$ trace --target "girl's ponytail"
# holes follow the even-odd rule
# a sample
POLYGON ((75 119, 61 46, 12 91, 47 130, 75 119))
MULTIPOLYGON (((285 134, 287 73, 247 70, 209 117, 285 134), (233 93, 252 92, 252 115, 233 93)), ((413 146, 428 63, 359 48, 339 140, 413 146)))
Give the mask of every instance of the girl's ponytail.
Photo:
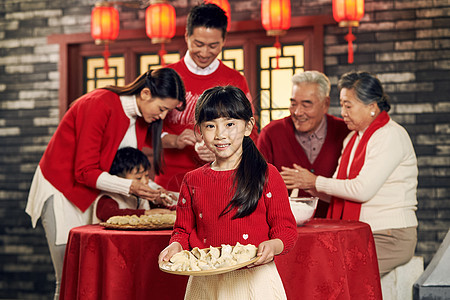
POLYGON ((250 215, 255 210, 262 195, 266 179, 267 163, 251 138, 246 136, 243 141, 243 153, 238 167, 235 174, 234 185, 236 187, 236 191, 232 199, 225 209, 220 215, 224 215, 236 207, 237 211, 233 218, 233 219, 240 218, 250 215))

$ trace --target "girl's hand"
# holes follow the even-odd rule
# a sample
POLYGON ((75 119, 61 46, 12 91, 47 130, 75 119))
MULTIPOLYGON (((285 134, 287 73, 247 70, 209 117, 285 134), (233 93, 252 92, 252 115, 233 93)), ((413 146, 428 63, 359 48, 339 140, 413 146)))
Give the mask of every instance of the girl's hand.
POLYGON ((301 167, 295 164, 294 163, 293 168, 282 167, 282 171, 280 173, 288 189, 292 189, 297 188, 305 190, 315 189, 315 183, 317 176, 312 173, 306 169, 301 167))
POLYGON ((165 262, 169 261, 172 256, 179 252, 183 250, 183 249, 180 243, 176 242, 174 242, 172 243, 164 249, 163 249, 159 255, 158 260, 159 265, 160 263, 164 261, 165 262))
POLYGON ((258 256, 260 257, 256 262, 249 266, 249 267, 253 267, 254 266, 268 263, 274 260, 274 256, 279 254, 283 251, 284 247, 283 242, 279 239, 270 239, 272 240, 265 241, 261 243, 258 247, 257 257, 258 256))
POLYGON ((156 202, 160 195, 160 191, 159 190, 155 190, 151 188, 147 185, 138 180, 133 179, 132 183, 130 187, 129 193, 134 195, 140 198, 148 200, 152 202, 156 202))

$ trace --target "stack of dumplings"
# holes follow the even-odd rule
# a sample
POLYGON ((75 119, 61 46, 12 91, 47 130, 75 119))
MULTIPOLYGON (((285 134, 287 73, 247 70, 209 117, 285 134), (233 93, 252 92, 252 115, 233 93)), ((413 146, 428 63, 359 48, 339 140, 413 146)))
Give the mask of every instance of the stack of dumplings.
POLYGON ((175 213, 171 214, 162 214, 144 215, 138 216, 134 215, 118 216, 114 216, 109 218, 106 223, 114 225, 130 225, 134 226, 145 225, 157 225, 174 224, 176 217, 175 213))
POLYGON ((254 258, 257 253, 257 247, 251 244, 243 245, 238 242, 234 247, 222 244, 221 250, 218 248, 210 246, 208 249, 199 249, 197 246, 190 251, 184 250, 174 255, 166 267, 172 271, 201 271, 217 269, 228 267, 248 261, 254 258))

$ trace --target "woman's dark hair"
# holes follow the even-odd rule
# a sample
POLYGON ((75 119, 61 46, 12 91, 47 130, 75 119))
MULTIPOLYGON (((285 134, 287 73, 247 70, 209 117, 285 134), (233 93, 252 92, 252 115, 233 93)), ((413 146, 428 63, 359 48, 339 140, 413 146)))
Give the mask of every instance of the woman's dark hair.
MULTIPOLYGON (((252 140, 249 136, 245 136, 243 140, 243 153, 237 169, 236 168, 233 186, 235 192, 231 200, 222 212, 221 216, 237 208, 237 212, 233 217, 233 219, 244 217, 251 214, 256 209, 258 202, 262 195, 266 179, 267 163, 252 140)), ((249 122, 253 116, 251 104, 243 91, 236 87, 230 86, 218 86, 206 90, 199 98, 195 110, 195 116, 196 126, 199 127, 202 122, 213 120, 221 117, 244 120, 245 122, 249 122)))
POLYGON ((373 102, 376 102, 380 110, 388 112, 390 109, 389 97, 384 91, 381 83, 378 78, 367 72, 357 71, 359 72, 353 71, 342 75, 338 83, 338 89, 340 90, 343 88, 350 89, 354 89, 355 92, 358 99, 367 105, 373 102))
MULTIPOLYGON (((161 98, 161 99, 168 98, 176 99, 182 103, 175 108, 180 111, 184 110, 186 105, 185 92, 184 84, 181 78, 175 70, 168 68, 161 68, 156 70, 150 70, 142 74, 131 83, 122 87, 118 86, 109 86, 102 88, 120 95, 137 95, 146 87, 150 89, 152 97, 161 98)), ((163 162, 162 155, 163 152, 162 147, 161 136, 163 121, 160 119, 150 124, 149 132, 151 132, 152 140, 152 146, 154 155, 153 162, 155 173, 158 174, 162 173, 162 166, 163 162)))
POLYGON ((116 154, 110 169, 110 175, 116 175, 121 177, 125 177, 126 173, 131 172, 132 170, 141 166, 143 167, 145 171, 149 170, 151 166, 147 156, 141 151, 137 149, 130 147, 125 147, 118 150, 116 154))
POLYGON ((227 31, 228 20, 225 11, 221 8, 215 4, 209 3, 203 3, 193 7, 188 15, 186 28, 188 37, 192 35, 195 28, 200 27, 204 27, 209 28, 218 29, 222 31, 222 38, 225 39, 227 31))

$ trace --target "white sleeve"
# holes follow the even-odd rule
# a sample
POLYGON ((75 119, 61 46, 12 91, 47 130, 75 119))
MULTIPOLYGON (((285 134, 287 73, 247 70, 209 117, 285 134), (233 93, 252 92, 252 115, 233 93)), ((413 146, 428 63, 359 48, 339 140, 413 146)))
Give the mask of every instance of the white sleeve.
POLYGON ((353 179, 342 179, 326 178, 322 176, 318 176, 316 180, 316 189, 320 192, 358 202, 365 202, 371 199, 378 191, 401 162, 404 155, 404 146, 402 142, 403 138, 399 137, 396 130, 390 126, 387 126, 374 133, 368 142, 364 164, 358 176, 353 179))
POLYGON ((122 195, 129 196, 130 187, 132 183, 132 179, 127 179, 113 175, 112 175, 107 172, 103 172, 98 178, 96 184, 96 188, 100 190, 110 192, 117 193, 122 195))

